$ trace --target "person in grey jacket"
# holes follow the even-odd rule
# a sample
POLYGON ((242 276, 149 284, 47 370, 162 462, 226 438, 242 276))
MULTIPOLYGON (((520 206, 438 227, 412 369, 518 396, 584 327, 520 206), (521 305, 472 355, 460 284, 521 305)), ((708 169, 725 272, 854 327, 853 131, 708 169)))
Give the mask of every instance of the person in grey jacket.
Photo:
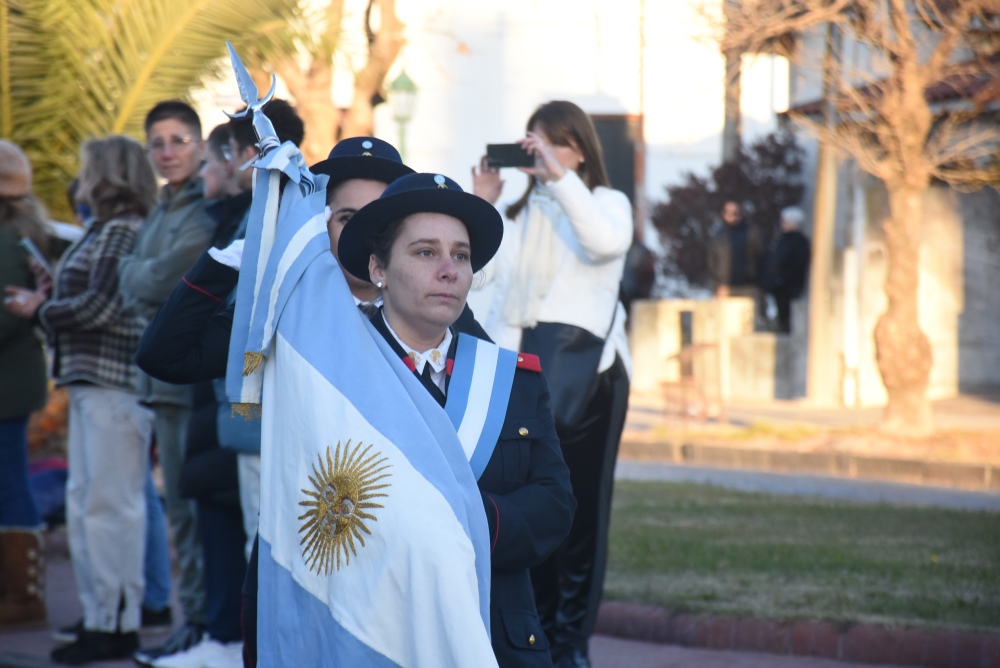
MULTIPOLYGON (((204 154, 201 124, 197 113, 183 101, 171 100, 156 104, 144 119, 148 153, 158 174, 166 180, 157 203, 140 229, 133 253, 120 261, 119 276, 124 309, 137 315, 147 324, 184 274, 210 244, 216 225, 206 211, 202 180, 198 176, 204 154)), ((179 497, 178 482, 191 409, 191 387, 161 382, 141 372, 137 381, 140 400, 155 410, 155 435, 160 454, 168 516, 180 565, 179 597, 187 623, 168 642, 175 651, 200 642, 205 623, 203 569, 193 501, 179 497)))

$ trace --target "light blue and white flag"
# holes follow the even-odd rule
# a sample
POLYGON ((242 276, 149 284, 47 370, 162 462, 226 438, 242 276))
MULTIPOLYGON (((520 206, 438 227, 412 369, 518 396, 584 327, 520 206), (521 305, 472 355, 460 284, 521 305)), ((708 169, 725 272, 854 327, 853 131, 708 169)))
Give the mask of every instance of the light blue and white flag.
POLYGON ((437 667, 497 666, 489 638, 490 545, 482 498, 455 426, 449 417, 358 310, 331 252, 325 225, 325 194, 308 183, 290 180, 278 203, 273 199, 274 173, 288 172, 295 161, 259 161, 254 210, 273 214, 272 231, 265 230, 266 216, 251 219, 244 253, 257 260, 242 268, 233 337, 237 377, 230 376, 230 395, 254 404, 254 376, 261 377, 259 401, 262 407, 261 504, 259 528, 258 664, 263 668, 286 666, 396 666, 437 667), (245 368, 244 359, 258 359, 255 368, 245 368))
POLYGON ((306 264, 330 246, 321 239, 326 234, 324 210, 326 175, 311 175, 298 148, 289 141, 268 152, 255 162, 254 189, 242 260, 227 369, 227 393, 235 408, 260 405, 262 375, 257 373, 266 358, 273 336, 274 313, 280 312, 281 303, 306 264), (297 262, 297 266, 281 272, 276 265, 284 259, 297 262), (279 187, 284 174, 288 182, 283 195, 279 187), (276 257, 271 253, 276 244, 284 251, 276 257), (298 250, 294 259, 288 250, 298 250), (304 226, 302 216, 310 217, 304 226))

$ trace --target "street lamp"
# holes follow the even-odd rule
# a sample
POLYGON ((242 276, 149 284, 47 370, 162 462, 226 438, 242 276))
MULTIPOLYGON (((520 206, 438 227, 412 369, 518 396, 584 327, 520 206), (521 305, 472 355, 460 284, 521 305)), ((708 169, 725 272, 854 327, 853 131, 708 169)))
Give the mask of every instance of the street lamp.
POLYGON ((399 148, 402 160, 406 162, 406 137, 405 132, 406 124, 412 117, 414 109, 417 88, 413 82, 403 70, 400 74, 390 85, 389 92, 390 104, 394 118, 399 124, 399 148))

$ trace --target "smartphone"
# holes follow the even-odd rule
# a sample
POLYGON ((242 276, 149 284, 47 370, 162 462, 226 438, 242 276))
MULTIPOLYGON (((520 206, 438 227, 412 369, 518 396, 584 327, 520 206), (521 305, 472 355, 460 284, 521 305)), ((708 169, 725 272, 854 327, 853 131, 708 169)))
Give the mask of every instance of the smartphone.
POLYGON ((35 244, 28 237, 22 237, 19 242, 19 244, 24 251, 38 262, 49 275, 53 276, 54 272, 52 267, 48 261, 35 244))
POLYGON ((492 168, 515 167, 533 167, 535 164, 535 158, 518 144, 513 143, 511 144, 487 144, 487 164, 492 168))

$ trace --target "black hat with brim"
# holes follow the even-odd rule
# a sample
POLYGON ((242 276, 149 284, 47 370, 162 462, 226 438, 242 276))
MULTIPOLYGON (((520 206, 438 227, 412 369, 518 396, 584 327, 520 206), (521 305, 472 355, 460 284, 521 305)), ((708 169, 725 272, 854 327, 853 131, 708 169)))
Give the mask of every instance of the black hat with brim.
POLYGON ((417 213, 440 213, 455 217, 464 223, 468 232, 471 250, 471 264, 473 272, 478 271, 497 253, 503 236, 503 221, 497 210, 485 200, 475 195, 464 192, 456 182, 440 174, 417 173, 402 177, 391 183, 379 198, 358 210, 347 222, 341 234, 338 246, 338 256, 343 267, 353 275, 363 280, 370 281, 369 265, 375 238, 393 222, 417 213))
POLYGON ((366 179, 378 181, 388 184, 405 175, 413 174, 414 170, 404 164, 397 150, 389 143, 374 137, 352 137, 338 142, 331 151, 328 158, 310 167, 312 174, 324 174, 330 177, 327 187, 328 191, 345 181, 353 179, 366 179))

